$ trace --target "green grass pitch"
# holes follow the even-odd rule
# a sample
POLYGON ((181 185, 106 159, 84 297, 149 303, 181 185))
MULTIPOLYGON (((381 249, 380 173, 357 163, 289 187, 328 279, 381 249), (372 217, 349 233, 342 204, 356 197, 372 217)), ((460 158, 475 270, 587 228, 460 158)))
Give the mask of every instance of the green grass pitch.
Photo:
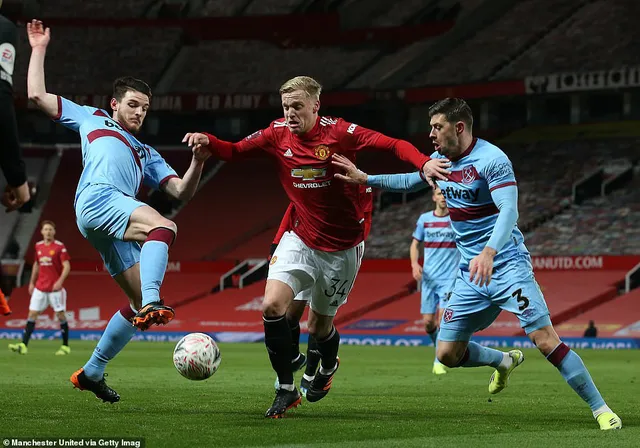
POLYGON ((64 357, 53 356, 60 342, 32 340, 27 356, 20 356, 3 347, 0 353, 0 437, 144 437, 147 447, 313 446, 322 447, 495 447, 640 447, 640 351, 580 351, 581 355, 608 403, 623 419, 622 431, 600 431, 588 408, 571 390, 556 370, 534 350, 526 350, 526 361, 513 374, 509 387, 494 397, 487 393, 490 368, 456 369, 441 378, 429 373, 434 350, 420 347, 374 347, 342 346, 340 353, 342 362, 329 396, 317 403, 305 403, 282 420, 267 420, 262 416, 273 400, 273 376, 263 344, 221 344, 222 363, 218 373, 204 382, 191 382, 181 377, 172 365, 173 343, 132 342, 108 367, 108 384, 120 393, 122 401, 113 405, 100 402, 89 392, 74 391, 68 377, 88 359, 96 342, 71 341, 72 354, 64 357))

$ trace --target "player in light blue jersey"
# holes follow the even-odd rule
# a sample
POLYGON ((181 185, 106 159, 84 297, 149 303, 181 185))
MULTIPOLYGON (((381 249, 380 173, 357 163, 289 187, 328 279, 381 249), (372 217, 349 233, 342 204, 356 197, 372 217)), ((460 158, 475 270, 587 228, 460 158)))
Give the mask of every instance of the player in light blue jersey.
POLYGON ((195 148, 191 164, 183 178, 179 178, 156 150, 142 143, 134 136, 141 128, 150 104, 151 93, 148 84, 131 77, 120 78, 114 82, 113 98, 110 103, 112 114, 93 107, 82 106, 46 91, 44 72, 44 59, 50 39, 49 29, 44 29, 41 21, 34 20, 26 25, 32 51, 28 71, 28 94, 31 101, 55 121, 80 134, 82 146, 83 171, 76 190, 74 205, 78 228, 85 238, 98 250, 109 272, 129 298, 130 304, 118 311, 109 322, 90 360, 70 378, 75 387, 92 391, 103 401, 116 402, 120 396, 104 382, 104 372, 106 365, 131 339, 137 328, 145 330, 151 325, 165 324, 174 318, 174 311, 161 301, 159 292, 168 261, 168 250, 175 238, 177 230, 176 224, 165 218, 152 208, 135 198, 142 182, 155 189, 162 189, 171 197, 185 201, 190 199, 195 192, 202 172, 204 162, 210 155, 205 149, 195 148))
MULTIPOLYGON (((430 135, 436 150, 432 158, 448 159, 451 163, 446 181, 436 181, 446 198, 457 246, 461 254, 461 262, 453 292, 443 316, 438 340, 437 355, 441 362, 450 367, 467 367, 490 366, 496 368, 489 383, 489 392, 495 394, 504 389, 513 370, 523 362, 524 357, 521 351, 502 352, 470 341, 472 334, 489 326, 503 309, 517 316, 525 332, 540 351, 559 371, 571 387, 588 405, 602 430, 619 429, 622 425, 620 418, 607 406, 580 357, 560 340, 551 323, 549 312, 541 291, 534 277, 530 256, 521 233, 516 224, 518 216, 517 206, 518 190, 512 165, 506 154, 493 144, 472 136, 473 116, 469 107, 463 99, 447 98, 436 103, 429 110, 431 130, 430 135)), ((382 188, 414 190, 424 184, 424 180, 419 173, 393 175, 369 176, 358 170, 350 161, 334 156, 334 163, 346 172, 335 176, 346 181, 382 188)))
MULTIPOLYGON (((440 188, 435 188, 432 194, 432 199, 435 204, 435 209, 423 214, 418 218, 409 251, 413 276, 421 285, 421 306, 420 311, 422 315, 426 333, 430 336, 435 346, 437 346, 438 325, 447 302, 452 292, 459 263, 460 256, 456 246, 454 233, 451 228, 451 223, 445 199, 440 188), (420 245, 424 246, 423 264, 419 265, 420 245), (438 315, 436 320, 436 310, 438 315)), ((446 369, 435 356, 432 372, 437 375, 446 374, 446 369)))

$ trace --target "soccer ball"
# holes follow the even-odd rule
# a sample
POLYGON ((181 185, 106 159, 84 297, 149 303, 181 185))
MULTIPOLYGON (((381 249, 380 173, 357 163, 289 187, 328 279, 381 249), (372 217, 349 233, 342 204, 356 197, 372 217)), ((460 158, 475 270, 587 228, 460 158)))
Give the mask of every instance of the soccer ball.
POLYGON ((183 337, 177 344, 174 350, 173 357, 174 366, 182 376, 190 380, 204 380, 212 376, 217 370, 221 361, 221 356, 220 351, 215 341, 208 335, 201 333, 192 333, 183 337))

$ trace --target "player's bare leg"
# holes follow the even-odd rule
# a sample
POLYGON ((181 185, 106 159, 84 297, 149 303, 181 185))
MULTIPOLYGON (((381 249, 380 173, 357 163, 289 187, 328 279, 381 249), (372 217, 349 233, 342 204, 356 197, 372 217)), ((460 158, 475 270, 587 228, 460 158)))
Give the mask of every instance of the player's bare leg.
POLYGON ((28 344, 30 340, 32 334, 35 329, 36 324, 38 317, 41 313, 38 311, 33 310, 29 310, 27 320, 23 334, 23 340, 19 343, 13 344, 9 344, 9 349, 17 353, 24 355, 28 353, 28 344))
POLYGON ((152 208, 148 206, 143 206, 134 210, 130 217, 124 236, 124 241, 136 241, 143 244, 140 256, 140 277, 142 292, 142 305, 132 323, 143 331, 147 329, 152 325, 163 325, 174 319, 175 313, 172 308, 164 305, 160 298, 160 289, 165 273, 168 260, 168 251, 175 239, 177 232, 177 227, 175 223, 165 218, 152 208))
POLYGON ((136 314, 135 310, 140 308, 142 301, 139 263, 114 277, 114 279, 129 298, 130 303, 124 306, 113 315, 88 362, 80 369, 73 374, 70 379, 74 386, 82 390, 90 390, 101 400, 113 403, 119 401, 120 397, 117 392, 106 385, 104 379, 106 375, 104 371, 108 362, 116 356, 126 345, 135 333, 137 329, 132 322, 136 314))
POLYGON ((524 360, 524 354, 519 350, 512 350, 508 352, 504 352, 484 346, 471 341, 449 341, 438 339, 437 356, 440 362, 446 366, 451 368, 458 367, 473 367, 490 366, 496 369, 492 377, 490 388, 490 393, 497 393, 506 387, 509 378, 514 369, 520 365, 524 360), (492 389, 491 385, 497 380, 501 385, 500 389, 492 389))
POLYGON ((608 407, 594 383, 580 356, 562 342, 552 326, 548 325, 530 333, 529 337, 544 356, 556 367, 572 389, 589 405, 594 417, 602 430, 621 429, 622 425, 621 419, 608 407))
MULTIPOLYGON (((431 339, 434 345, 434 352, 437 348, 438 322, 436 318, 436 314, 423 314, 423 322, 425 330, 427 334, 431 339)), ((434 353, 434 360, 432 369, 432 373, 439 375, 446 374, 447 371, 443 364, 439 362, 437 357, 434 353)))
POLYGON ((331 388, 334 375, 339 366, 338 352, 340 339, 339 333, 333 325, 334 316, 321 315, 310 309, 308 322, 309 332, 315 339, 317 343, 317 347, 321 358, 320 367, 310 384, 306 395, 306 399, 311 402, 315 402, 325 397, 331 388))
POLYGON ((62 340, 62 346, 54 353, 58 356, 62 356, 70 354, 70 349, 68 340, 69 338, 69 329, 65 311, 59 311, 55 313, 60 324, 62 340))
POLYGON ((272 405, 265 413, 266 418, 281 418, 287 410, 298 406, 301 402, 301 396, 294 384, 291 368, 292 350, 291 332, 286 319, 286 312, 293 300, 294 293, 290 286, 278 280, 269 279, 266 285, 263 306, 263 317, 266 347, 272 366, 278 377, 280 385, 272 405))

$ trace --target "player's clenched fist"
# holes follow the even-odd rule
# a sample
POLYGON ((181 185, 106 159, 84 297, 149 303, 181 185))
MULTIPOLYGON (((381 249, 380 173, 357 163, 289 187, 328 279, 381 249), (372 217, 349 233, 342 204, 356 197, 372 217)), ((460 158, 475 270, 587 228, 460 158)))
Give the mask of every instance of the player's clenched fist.
POLYGON ((47 47, 50 40, 50 28, 44 28, 42 21, 36 20, 35 19, 30 22, 32 23, 27 23, 27 31, 29 42, 32 48, 41 47, 47 47))
POLYGON ((208 146, 210 142, 208 137, 204 134, 200 133, 187 133, 184 137, 182 141, 183 143, 187 143, 188 146, 193 149, 195 155, 195 150, 204 147, 208 146))

